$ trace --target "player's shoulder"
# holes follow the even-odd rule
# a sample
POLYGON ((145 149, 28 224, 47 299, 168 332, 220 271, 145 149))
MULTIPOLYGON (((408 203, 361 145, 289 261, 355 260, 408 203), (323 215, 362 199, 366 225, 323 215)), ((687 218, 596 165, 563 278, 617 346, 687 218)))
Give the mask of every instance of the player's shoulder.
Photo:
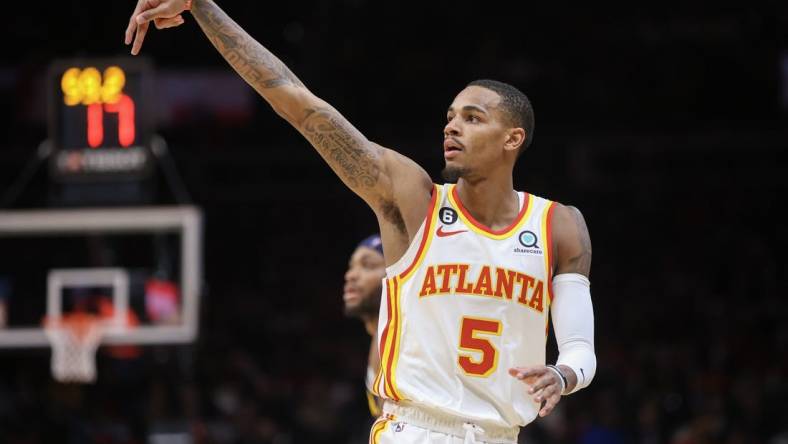
POLYGON ((574 220, 578 218, 583 220, 584 218, 580 209, 573 205, 564 204, 559 202, 553 201, 553 218, 557 217, 561 219, 570 219, 574 220))
POLYGON ((559 230, 565 227, 567 228, 580 229, 587 231, 585 219, 580 209, 573 205, 566 204, 552 200, 551 223, 553 226, 553 230, 559 230))
POLYGON ((545 207, 550 209, 552 213, 551 217, 555 218, 557 213, 562 217, 573 215, 574 212, 580 213, 580 210, 576 207, 572 205, 567 205, 547 197, 524 190, 522 192, 526 194, 529 199, 533 199, 537 201, 542 202, 545 207))
POLYGON ((591 251, 590 234, 584 217, 580 210, 575 206, 556 203, 551 216, 551 221, 554 246, 555 244, 561 251, 568 246, 570 251, 581 250, 590 256, 591 251))
POLYGON ((568 231, 572 233, 583 232, 588 232, 584 217, 580 209, 576 205, 567 204, 531 193, 526 192, 530 198, 543 202, 545 208, 549 210, 549 221, 553 233, 561 238, 561 233, 565 233, 568 231))
POLYGON ((544 203, 545 207, 550 209, 552 213, 552 218, 561 217, 559 218, 573 217, 578 215, 582 218, 582 214, 576 206, 565 204, 556 200, 554 200, 549 197, 533 193, 526 190, 520 191, 525 194, 530 198, 544 203))
POLYGON ((399 176, 406 176, 411 179, 410 184, 422 187, 431 190, 433 183, 428 173, 417 163, 405 155, 393 149, 385 147, 376 143, 372 142, 375 146, 382 150, 384 163, 387 173, 399 176))

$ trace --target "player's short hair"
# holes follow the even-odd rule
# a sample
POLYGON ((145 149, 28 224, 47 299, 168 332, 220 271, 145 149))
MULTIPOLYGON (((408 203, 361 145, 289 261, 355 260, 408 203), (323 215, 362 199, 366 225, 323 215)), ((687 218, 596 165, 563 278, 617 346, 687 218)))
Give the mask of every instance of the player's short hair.
POLYGON ((477 86, 489 89, 495 92, 502 98, 499 107, 503 111, 513 128, 519 127, 524 129, 526 133, 526 139, 518 153, 519 156, 532 142, 535 122, 534 113, 531 103, 527 96, 514 86, 503 82, 487 79, 481 79, 470 82, 467 86, 477 86))

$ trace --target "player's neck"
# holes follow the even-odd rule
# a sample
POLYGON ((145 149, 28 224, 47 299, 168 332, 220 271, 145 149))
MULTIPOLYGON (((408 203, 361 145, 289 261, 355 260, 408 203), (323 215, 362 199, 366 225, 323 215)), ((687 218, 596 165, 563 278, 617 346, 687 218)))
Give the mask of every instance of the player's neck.
POLYGON ((519 212, 519 200, 513 186, 511 175, 498 179, 487 179, 472 181, 461 178, 457 183, 456 190, 461 203, 476 220, 491 229, 498 230, 509 226, 514 220, 519 212))

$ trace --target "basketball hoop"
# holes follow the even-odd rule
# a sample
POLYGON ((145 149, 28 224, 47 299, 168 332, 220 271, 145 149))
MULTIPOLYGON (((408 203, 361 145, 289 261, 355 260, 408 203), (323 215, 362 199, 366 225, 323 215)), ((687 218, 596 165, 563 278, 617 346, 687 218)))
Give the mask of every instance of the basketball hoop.
POLYGON ((54 317, 45 321, 44 328, 52 348, 51 372, 54 378, 60 382, 67 383, 93 383, 96 378, 96 353, 107 324, 99 317, 91 314, 78 312, 66 314, 61 317, 54 317))

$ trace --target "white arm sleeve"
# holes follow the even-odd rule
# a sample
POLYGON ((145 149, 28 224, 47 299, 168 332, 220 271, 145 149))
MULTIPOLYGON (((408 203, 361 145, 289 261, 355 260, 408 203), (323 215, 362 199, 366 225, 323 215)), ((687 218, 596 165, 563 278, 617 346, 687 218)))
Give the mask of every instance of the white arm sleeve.
POLYGON ((553 302, 551 308, 551 315, 557 342, 559 353, 557 364, 569 366, 574 371, 577 377, 577 384, 570 394, 575 392, 589 385, 594 376, 596 368, 596 358, 594 348, 594 318, 590 290, 590 282, 585 276, 575 273, 557 274, 553 280, 553 302))

